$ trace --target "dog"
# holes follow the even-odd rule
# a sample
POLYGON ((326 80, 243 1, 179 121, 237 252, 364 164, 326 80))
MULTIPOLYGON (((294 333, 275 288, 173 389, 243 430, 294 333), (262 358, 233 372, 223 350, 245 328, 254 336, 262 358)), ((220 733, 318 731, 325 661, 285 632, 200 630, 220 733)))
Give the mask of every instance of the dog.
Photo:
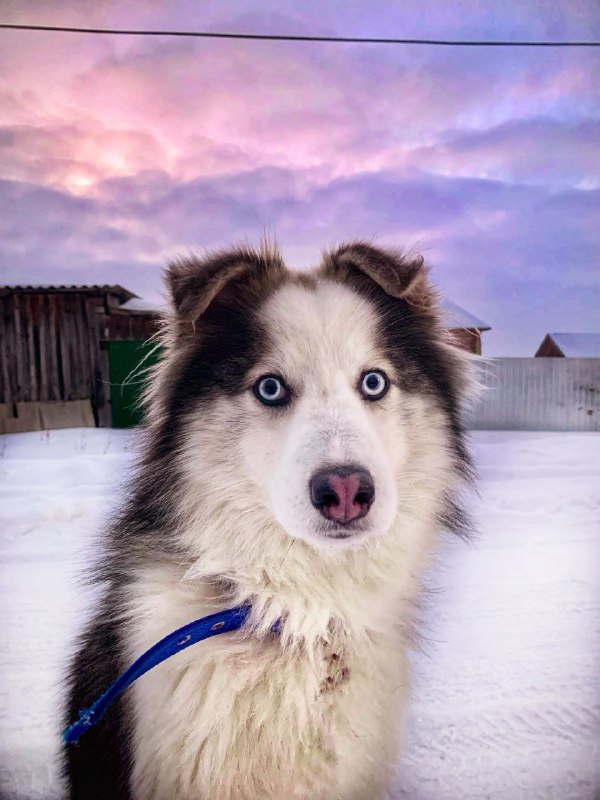
POLYGON ((242 629, 199 643, 152 669, 127 691, 79 744, 65 748, 66 775, 73 800, 289 800, 377 800, 388 790, 401 743, 403 714, 408 697, 407 651, 412 642, 421 575, 442 528, 461 530, 465 523, 459 497, 472 469, 460 415, 468 374, 467 357, 449 341, 423 259, 355 241, 324 254, 321 265, 312 273, 289 272, 275 246, 241 247, 171 263, 165 275, 171 305, 161 330, 162 356, 148 387, 143 451, 125 503, 108 534, 96 578, 104 587, 93 617, 82 635, 70 667, 66 722, 88 707, 137 657, 165 635, 199 617, 242 604, 251 604, 251 615, 242 629))

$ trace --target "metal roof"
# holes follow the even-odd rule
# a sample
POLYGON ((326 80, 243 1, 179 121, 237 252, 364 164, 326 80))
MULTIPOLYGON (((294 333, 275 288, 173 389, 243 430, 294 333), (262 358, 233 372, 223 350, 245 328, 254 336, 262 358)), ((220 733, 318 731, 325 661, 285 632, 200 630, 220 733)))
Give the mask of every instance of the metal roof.
POLYGON ((551 333, 547 335, 561 351, 565 357, 582 358, 595 358, 600 357, 600 333, 551 333))
POLYGON ((0 295, 5 295, 13 293, 66 293, 103 294, 112 294, 117 296, 122 303, 139 296, 120 285, 85 285, 6 285, 0 286, 0 295))

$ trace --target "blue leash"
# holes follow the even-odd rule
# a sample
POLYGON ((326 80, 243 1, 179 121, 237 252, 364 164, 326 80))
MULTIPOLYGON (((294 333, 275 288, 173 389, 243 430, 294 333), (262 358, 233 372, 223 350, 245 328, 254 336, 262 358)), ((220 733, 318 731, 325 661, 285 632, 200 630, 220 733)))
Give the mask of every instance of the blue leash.
MULTIPOLYGON (((155 644, 138 658, 89 708, 80 711, 79 718, 64 731, 63 737, 67 744, 76 744, 82 735, 100 720, 112 702, 137 679, 151 669, 177 653, 196 643, 217 635, 237 630, 243 626, 251 611, 251 606, 244 605, 213 614, 194 621, 174 631, 155 644)), ((277 622, 272 630, 278 630, 277 622)))

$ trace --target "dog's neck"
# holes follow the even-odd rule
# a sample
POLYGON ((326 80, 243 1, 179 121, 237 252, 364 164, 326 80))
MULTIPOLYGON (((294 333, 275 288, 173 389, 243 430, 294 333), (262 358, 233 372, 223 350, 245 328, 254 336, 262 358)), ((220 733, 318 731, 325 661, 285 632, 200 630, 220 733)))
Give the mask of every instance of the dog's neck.
POLYGON ((358 549, 323 552, 300 540, 291 539, 285 533, 273 531, 273 546, 254 553, 251 546, 234 545, 235 539, 243 541, 243 531, 222 531, 220 538, 210 535, 213 545, 206 548, 183 576, 183 583, 201 588, 202 595, 217 598, 220 606, 252 604, 254 618, 260 630, 267 632, 278 619, 284 619, 283 635, 287 633, 297 641, 315 641, 320 638, 331 640, 332 633, 362 638, 369 631, 384 631, 395 625, 401 605, 411 605, 418 590, 417 575, 427 554, 425 545, 431 538, 433 526, 414 521, 421 531, 412 530, 406 519, 398 521, 386 535, 368 540, 358 549), (401 546, 406 536, 423 543, 422 551, 401 546))

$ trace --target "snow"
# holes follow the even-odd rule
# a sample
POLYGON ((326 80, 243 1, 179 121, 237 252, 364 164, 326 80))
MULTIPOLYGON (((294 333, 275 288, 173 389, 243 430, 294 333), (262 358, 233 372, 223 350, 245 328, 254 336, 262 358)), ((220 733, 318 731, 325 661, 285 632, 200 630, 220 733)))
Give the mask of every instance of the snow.
POLYGON ((490 330, 490 326, 485 322, 475 316, 448 298, 443 298, 442 302, 442 306, 448 329, 478 329, 483 331, 490 330))
MULTIPOLYGON (((470 544, 448 536, 428 580, 429 594, 422 612, 422 647, 414 656, 415 682, 404 757, 393 797, 407 800, 595 800, 600 789, 600 692, 598 688, 600 641, 598 578, 600 574, 599 499, 600 448, 598 434, 479 432, 473 438, 481 475, 480 499, 471 501, 480 533, 470 544)), ((58 769, 60 674, 71 637, 82 621, 90 597, 75 578, 88 557, 95 534, 116 501, 135 449, 135 432, 84 429, 0 436, 0 594, 4 621, 0 663, 0 795, 17 800, 53 800, 62 796, 58 769)))
POLYGON ((159 313, 164 313, 167 309, 167 304, 165 300, 160 300, 154 301, 138 297, 134 297, 119 306, 119 310, 123 310, 142 313, 146 312, 159 313))

